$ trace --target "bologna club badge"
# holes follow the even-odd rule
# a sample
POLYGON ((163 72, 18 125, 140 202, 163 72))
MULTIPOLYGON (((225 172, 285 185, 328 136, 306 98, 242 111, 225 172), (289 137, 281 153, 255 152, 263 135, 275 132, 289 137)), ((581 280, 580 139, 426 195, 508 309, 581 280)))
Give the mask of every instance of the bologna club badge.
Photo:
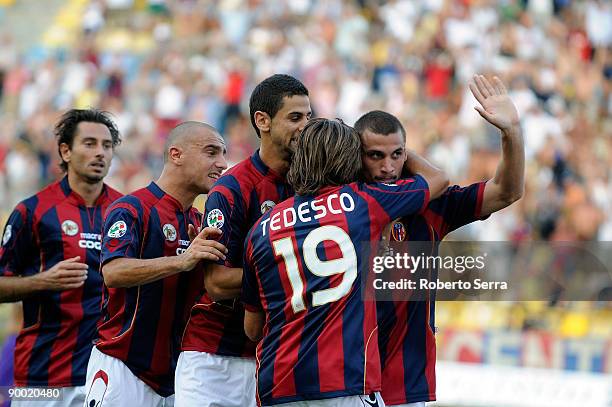
POLYGON ((404 225, 400 222, 395 222, 392 229, 392 236, 395 241, 404 241, 406 238, 406 230, 404 225))

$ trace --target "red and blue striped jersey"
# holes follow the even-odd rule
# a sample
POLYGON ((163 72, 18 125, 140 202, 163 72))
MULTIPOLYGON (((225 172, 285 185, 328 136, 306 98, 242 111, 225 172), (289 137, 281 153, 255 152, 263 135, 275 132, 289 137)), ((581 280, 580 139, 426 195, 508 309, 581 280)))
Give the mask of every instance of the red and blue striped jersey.
POLYGON ((19 203, 8 219, 0 248, 0 276, 31 276, 51 268, 61 261, 78 256, 88 265, 87 279, 82 287, 63 291, 46 291, 23 300, 23 327, 16 340, 14 369, 15 383, 19 386, 42 386, 65 387, 85 385, 87 363, 96 334, 96 324, 100 316, 100 305, 103 282, 98 270, 103 219, 103 213, 112 202, 121 197, 120 193, 105 185, 94 206, 88 207, 83 199, 69 187, 68 178, 64 177, 61 181, 52 184, 33 196, 19 203))
MULTIPOLYGON (((388 406, 425 401, 432 401, 436 399, 435 364, 436 358, 435 331, 435 292, 432 292, 429 301, 401 301, 377 302, 379 330, 379 342, 382 366, 382 396, 388 406)), ((431 201, 423 213, 417 216, 405 217, 392 222, 389 240, 394 241, 432 241, 432 254, 437 253, 437 247, 446 234, 464 225, 480 219, 485 182, 481 182, 465 187, 451 186, 438 198, 431 201)))
POLYGON ((246 242, 242 299, 249 311, 263 310, 265 314, 264 336, 257 346, 257 402, 264 405, 366 394, 380 390, 381 373, 375 301, 363 301, 363 275, 358 270, 367 270, 384 228, 393 218, 417 213, 426 207, 429 196, 428 184, 421 176, 399 181, 395 184, 370 184, 358 183, 321 189, 317 196, 296 196, 278 205, 254 225, 246 242))
MULTIPOLYGON (((284 178, 266 166, 261 159, 257 150, 252 156, 234 166, 221 177, 210 192, 207 199, 204 218, 207 225, 220 228, 223 233, 219 240, 228 248, 227 259, 218 263, 229 267, 242 268, 244 242, 249 229, 261 216, 278 203, 293 195, 293 191, 284 178)), ((244 309, 239 300, 215 302, 204 292, 193 309, 182 341, 182 350, 204 352, 226 356, 234 356, 253 357, 255 353, 255 344, 247 338, 244 332, 244 309)))
MULTIPOLYGON (((150 283, 128 288, 105 288, 103 303, 103 315, 98 328, 99 339, 96 345, 101 352, 121 360, 139 378, 162 396, 166 397, 174 393, 174 374, 179 353, 180 337, 184 329, 188 313, 203 285, 203 276, 201 268, 186 272, 182 272, 150 283)), ((183 209, 181 203, 171 196, 163 192, 158 185, 152 182, 148 187, 139 190, 116 201, 108 210, 105 218, 101 260, 102 265, 116 258, 152 259, 180 254, 189 247, 188 225, 200 226, 201 215, 195 208, 183 209)))

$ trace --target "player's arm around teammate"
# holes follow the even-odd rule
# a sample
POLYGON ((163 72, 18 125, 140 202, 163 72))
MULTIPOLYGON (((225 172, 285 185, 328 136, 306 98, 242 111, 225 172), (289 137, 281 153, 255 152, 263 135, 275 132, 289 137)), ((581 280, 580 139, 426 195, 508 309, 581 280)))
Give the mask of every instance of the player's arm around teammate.
POLYGON ((221 231, 215 228, 207 227, 202 229, 192 241, 184 253, 176 256, 170 256, 151 259, 118 258, 104 265, 102 269, 106 286, 110 288, 130 287, 150 283, 180 272, 193 270, 200 261, 215 261, 224 260, 226 250, 224 246, 214 239, 221 236, 221 231))

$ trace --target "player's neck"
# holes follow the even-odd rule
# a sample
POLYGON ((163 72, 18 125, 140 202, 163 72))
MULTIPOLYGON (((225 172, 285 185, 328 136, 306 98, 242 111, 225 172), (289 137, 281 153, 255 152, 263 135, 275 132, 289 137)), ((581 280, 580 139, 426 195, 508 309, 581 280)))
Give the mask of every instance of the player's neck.
POLYGON ((74 172, 68 171, 68 182, 72 191, 73 191, 80 196, 88 207, 94 206, 102 191, 104 185, 102 180, 98 182, 94 183, 88 182, 74 172))
POLYGON ((188 190, 187 190, 181 182, 170 174, 165 170, 163 170, 161 175, 156 183, 162 191, 177 200, 181 205, 184 210, 192 206, 195 199, 200 193, 188 190))
POLYGON ((265 165, 276 173, 282 176, 285 176, 289 169, 290 163, 282 158, 283 156, 274 145, 266 143, 262 139, 262 143, 260 147, 259 154, 260 158, 265 165))

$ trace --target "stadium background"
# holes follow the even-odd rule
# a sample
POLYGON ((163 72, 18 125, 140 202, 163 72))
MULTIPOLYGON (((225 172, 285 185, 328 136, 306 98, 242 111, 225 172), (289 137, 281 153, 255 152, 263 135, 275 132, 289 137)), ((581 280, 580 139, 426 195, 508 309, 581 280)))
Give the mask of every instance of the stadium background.
MULTIPOLYGON (((471 109, 476 103, 465 85, 473 73, 496 74, 505 82, 521 114, 527 156, 526 193, 522 200, 485 221, 455 231, 454 239, 505 241, 521 246, 532 240, 567 241, 612 241, 612 2, 603 0, 398 0, 394 1, 286 0, 271 1, 253 0, 0 0, 0 222, 3 226, 14 204, 60 176, 52 126, 62 111, 71 107, 98 107, 114 113, 124 141, 117 151, 107 182, 124 193, 145 185, 160 173, 163 141, 169 129, 184 119, 202 120, 222 130, 232 164, 251 154, 258 142, 248 117, 248 96, 254 85, 272 73, 285 72, 300 77, 309 89, 315 116, 339 117, 351 125, 363 112, 379 107, 398 116, 406 127, 408 145, 448 171, 452 183, 464 184, 492 177, 499 158, 500 135, 471 109)), ((438 405, 539 406, 551 405, 612 406, 612 309, 608 301, 547 303, 543 302, 438 303, 438 405)), ((11 306, 0 305, 0 340, 14 329, 11 306)))

